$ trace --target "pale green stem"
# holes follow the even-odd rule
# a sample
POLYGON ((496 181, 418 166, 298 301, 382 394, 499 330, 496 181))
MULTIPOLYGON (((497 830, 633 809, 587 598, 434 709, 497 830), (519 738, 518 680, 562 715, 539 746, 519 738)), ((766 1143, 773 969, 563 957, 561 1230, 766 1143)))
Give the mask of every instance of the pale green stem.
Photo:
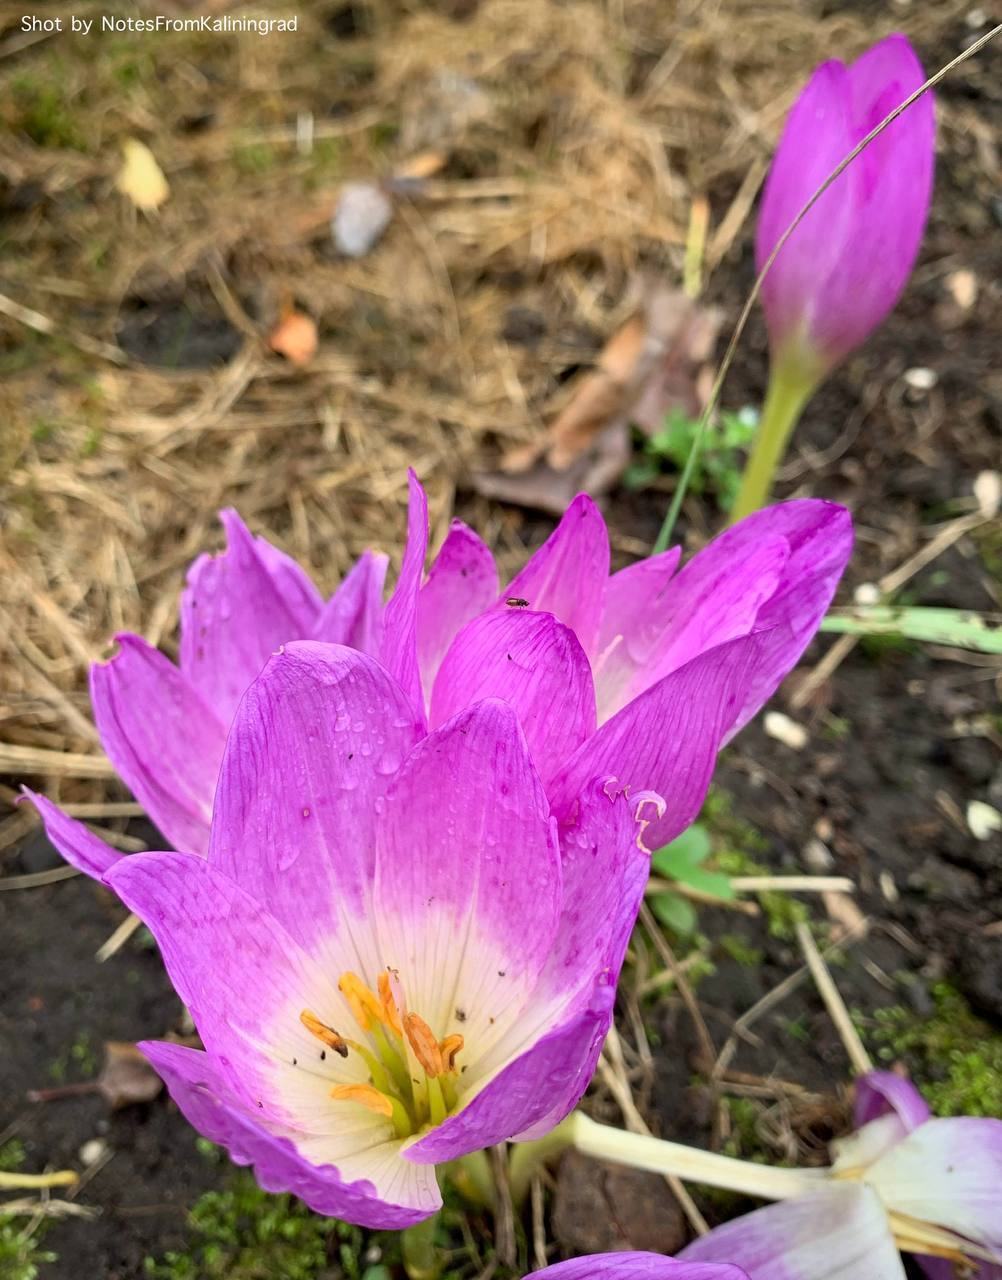
POLYGON ((443 1261, 435 1245, 435 1237, 440 1217, 440 1211, 423 1220, 401 1231, 401 1249, 404 1269, 410 1280, 435 1280, 442 1270, 443 1261))
POLYGON ((486 1153, 482 1149, 460 1157, 444 1166, 445 1176, 465 1200, 479 1207, 490 1209, 494 1207, 495 1199, 494 1181, 486 1153))
POLYGON ((589 1156, 661 1174, 670 1174, 684 1180, 773 1200, 788 1199, 815 1189, 825 1176, 823 1171, 785 1169, 743 1161, 675 1143, 598 1124, 580 1112, 574 1112, 546 1137, 535 1142, 516 1144, 510 1162, 510 1183, 513 1201, 517 1205, 524 1199, 534 1174, 541 1165, 569 1146, 589 1156))
POLYGON ((761 419, 751 453, 742 476, 741 486, 730 516, 730 523, 735 522, 757 510, 767 502, 777 468, 782 460, 790 435, 818 381, 794 368, 792 361, 777 360, 772 370, 761 419))

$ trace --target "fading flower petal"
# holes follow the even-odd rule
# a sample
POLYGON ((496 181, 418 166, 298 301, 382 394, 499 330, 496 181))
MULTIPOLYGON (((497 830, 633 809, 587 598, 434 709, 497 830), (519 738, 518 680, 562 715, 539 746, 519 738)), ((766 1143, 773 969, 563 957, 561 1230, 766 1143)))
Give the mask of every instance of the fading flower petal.
POLYGON ((447 650, 458 633, 473 617, 489 608, 498 596, 498 573, 491 551, 472 529, 459 520, 453 520, 450 530, 419 593, 417 607, 417 647, 422 686, 426 702, 430 704, 435 675, 447 650))
POLYGON ((593 654, 598 636, 610 558, 608 535, 604 520, 594 502, 586 494, 579 494, 570 504, 556 529, 505 590, 505 597, 527 600, 532 610, 551 613, 574 632, 586 653, 593 654))
POLYGON ((67 862, 89 876, 101 880, 104 875, 123 855, 95 835, 82 823, 71 818, 45 797, 23 788, 23 797, 29 799, 35 806, 42 818, 48 838, 67 862))
POLYGON ((224 723, 229 722, 244 691, 261 670, 270 655, 284 643, 311 635, 323 603, 316 589, 296 563, 263 539, 253 537, 236 512, 228 509, 219 514, 227 535, 227 550, 218 556, 201 555, 190 568, 181 604, 180 668, 224 723))
POLYGON ((867 1183, 876 1189, 888 1209, 946 1228, 998 1254, 996 1261, 1002 1264, 1002 1216, 1000 1212, 1000 1189, 1002 1185, 1002 1120, 970 1117, 933 1118, 920 1125, 869 1169, 864 1176, 867 1183))
POLYGON ((383 613, 382 595, 389 557, 367 550, 355 564, 321 612, 312 632, 288 637, 289 640, 310 638, 328 643, 344 645, 375 657, 379 653, 382 637, 383 613))
POLYGON ((572 819, 575 800, 594 778, 613 776, 635 790, 654 790, 665 799, 665 815, 651 824, 644 841, 653 849, 671 840, 696 818, 706 794, 719 746, 733 722, 747 686, 763 655, 770 654, 771 634, 744 637, 704 653, 640 695, 596 731, 566 763, 548 789, 554 812, 562 822, 572 819))
POLYGON ((225 726, 192 684, 167 658, 137 636, 122 633, 116 637, 120 650, 108 663, 92 666, 90 675, 91 695, 95 719, 104 749, 117 771, 158 828, 176 848, 196 853, 205 853, 214 792, 225 741, 225 726))
POLYGON ((746 1274, 737 1267, 725 1264, 705 1264, 672 1259, 659 1254, 640 1252, 617 1252, 583 1256, 549 1266, 531 1274, 538 1280, 594 1280, 748 1280, 746 1274))
POLYGON ((469 623, 456 638, 441 665, 432 693, 430 724, 440 724, 474 701, 487 697, 503 698, 517 710, 534 761, 544 782, 548 782, 557 769, 596 729, 595 694, 589 662, 575 634, 550 614, 509 609, 484 613, 469 623))
POLYGON ((873 1070, 862 1075, 855 1080, 854 1124, 857 1129, 890 1111, 897 1115, 908 1133, 930 1118, 931 1112, 921 1093, 909 1080, 889 1071, 873 1070))
POLYGON ((752 1280, 905 1280, 905 1272, 889 1229, 883 1206, 873 1192, 858 1183, 845 1183, 765 1207, 726 1223, 686 1247, 680 1256, 685 1260, 732 1262, 747 1272, 752 1280))
POLYGON ((331 1165, 317 1165, 301 1157, 290 1139, 268 1132, 247 1113, 207 1054, 165 1042, 143 1042, 139 1046, 166 1083, 172 1097, 193 1127, 214 1142, 224 1145, 236 1163, 253 1166, 256 1180, 263 1189, 273 1193, 292 1192, 317 1213, 339 1217, 370 1228, 399 1230, 423 1219, 440 1207, 441 1201, 433 1168, 394 1160, 392 1187, 384 1178, 379 1186, 368 1180, 347 1180, 331 1165))
MULTIPOLYGON (((287 644, 248 690, 231 728, 216 799, 209 861, 269 908, 301 945, 318 955, 350 934, 348 919, 367 914, 375 868, 375 834, 386 792, 399 766, 421 734, 415 712, 398 686, 376 661, 347 648, 310 642, 287 644)), ((359 935, 360 948, 369 938, 359 935)))
POLYGON ((409 493, 407 543, 396 588, 385 609, 380 661, 405 691, 419 715, 423 717, 424 707, 417 649, 417 609, 428 543, 428 512, 426 495, 414 472, 408 471, 409 493))

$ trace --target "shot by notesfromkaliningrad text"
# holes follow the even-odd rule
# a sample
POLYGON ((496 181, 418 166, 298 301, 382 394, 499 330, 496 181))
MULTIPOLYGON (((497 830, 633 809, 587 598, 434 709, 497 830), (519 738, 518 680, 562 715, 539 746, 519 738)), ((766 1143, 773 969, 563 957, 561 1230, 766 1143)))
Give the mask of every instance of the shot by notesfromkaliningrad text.
POLYGON ((188 32, 203 32, 225 34, 251 33, 261 35, 298 31, 298 14, 285 18, 248 18, 227 16, 211 16, 175 17, 164 15, 139 18, 104 15, 92 17, 67 16, 47 17, 26 13, 21 16, 20 29, 28 33, 51 33, 64 32, 85 35, 104 33, 137 33, 164 34, 188 32))

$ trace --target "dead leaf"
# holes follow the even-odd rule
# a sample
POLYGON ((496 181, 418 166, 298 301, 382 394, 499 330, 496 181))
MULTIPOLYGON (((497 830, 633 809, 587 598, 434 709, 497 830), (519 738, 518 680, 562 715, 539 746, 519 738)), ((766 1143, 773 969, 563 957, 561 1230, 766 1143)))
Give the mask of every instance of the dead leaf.
POLYGON ((393 193, 403 195, 415 195, 420 194, 424 182, 439 172, 447 164, 448 156, 446 152, 439 150, 422 151, 408 160, 395 170, 386 187, 393 193))
POLYGON ((143 212, 150 213, 159 208, 169 196, 169 185, 154 155, 145 144, 134 138, 127 138, 122 142, 123 162, 116 180, 116 188, 143 212))
POLYGON ((150 1101, 158 1095, 163 1087, 163 1081, 134 1043, 108 1041, 105 1045, 105 1062, 95 1084, 113 1110, 132 1104, 150 1101))
POLYGON ((315 355, 318 345, 318 334, 315 322, 308 316, 293 309, 287 309, 267 340, 270 348, 287 359, 296 367, 304 367, 315 355))
POLYGON ((63 1098, 99 1092, 113 1110, 132 1104, 149 1101, 156 1097, 163 1088, 163 1081, 136 1045, 130 1042, 110 1042, 105 1042, 105 1062, 98 1076, 92 1080, 29 1091, 27 1095, 29 1101, 41 1103, 55 1101, 63 1098))
POLYGON ((561 514, 575 493, 583 490, 597 497, 611 489, 630 461, 629 423, 633 422, 651 434, 659 430, 669 409, 680 408, 692 417, 699 412, 709 392, 711 373, 708 363, 723 315, 716 309, 703 306, 679 291, 655 284, 646 288, 640 306, 606 343, 593 370, 581 379, 571 400, 557 416, 541 440, 505 455, 498 471, 475 476, 472 483, 480 494, 561 514))

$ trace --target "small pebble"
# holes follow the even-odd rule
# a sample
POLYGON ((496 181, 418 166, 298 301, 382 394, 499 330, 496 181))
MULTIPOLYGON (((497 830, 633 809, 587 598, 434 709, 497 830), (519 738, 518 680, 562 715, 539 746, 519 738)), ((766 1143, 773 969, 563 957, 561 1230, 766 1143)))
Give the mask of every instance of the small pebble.
POLYGON ((974 272, 967 269, 962 269, 951 273, 946 278, 946 286, 957 305, 963 310, 969 310, 977 300, 978 292, 978 281, 974 272))
POLYGON ((973 836, 980 841, 986 841, 996 832, 1002 831, 1002 814, 992 806, 982 801, 976 800, 968 803, 966 814, 967 824, 973 836))
POLYGON ((885 870, 880 872, 878 879, 881 892, 884 898, 888 903, 893 904, 898 902, 900 897, 893 875, 889 872, 885 870))
POLYGON ((345 184, 332 220, 332 234, 338 250, 347 256, 354 258, 362 257, 372 249, 388 226, 393 216, 393 204, 381 188, 371 183, 350 182, 345 184))
POLYGON ((812 873, 823 874, 830 871, 834 865, 834 857, 822 840, 815 837, 808 840, 804 847, 802 857, 805 865, 812 873))
POLYGON ((989 20, 985 10, 979 7, 974 7, 966 15, 965 20, 968 27, 972 30, 976 30, 987 24, 989 20))
POLYGON ((860 584, 855 588, 854 595, 854 600, 857 605, 864 606, 876 605, 880 601, 881 595, 879 587, 875 583, 865 582, 860 584))
POLYGON ((985 470, 978 473, 973 484, 973 492, 978 505, 979 513, 986 519, 992 519, 997 515, 1002 504, 1002 476, 998 471, 985 470))
POLYGON ((764 730, 771 737, 794 750, 802 750, 808 743, 808 733, 804 727, 781 712, 773 711, 766 714, 764 718, 764 730))
POLYGON ((108 1144, 103 1138, 94 1138, 86 1142, 80 1147, 78 1155, 81 1162, 85 1167, 91 1167, 104 1157, 108 1150, 108 1144))
POLYGON ((834 831, 833 825, 830 819, 826 816, 821 816, 816 821, 813 828, 814 834, 820 841, 826 842, 831 839, 834 831))
POLYGON ((903 376, 906 384, 915 391, 928 391, 935 387, 938 381, 938 376, 934 370, 922 367, 915 367, 905 371, 903 376))

